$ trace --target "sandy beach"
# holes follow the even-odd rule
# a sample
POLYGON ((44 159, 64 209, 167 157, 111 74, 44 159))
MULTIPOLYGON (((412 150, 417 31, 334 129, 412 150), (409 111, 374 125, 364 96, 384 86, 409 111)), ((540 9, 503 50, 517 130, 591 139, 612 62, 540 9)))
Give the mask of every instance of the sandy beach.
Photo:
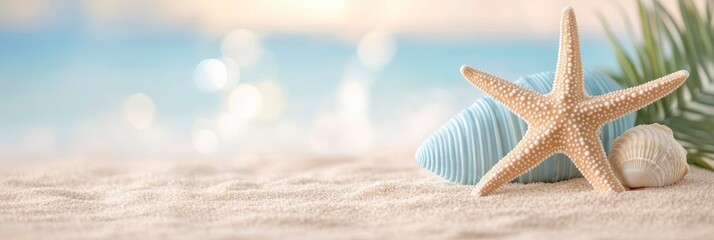
POLYGON ((139 162, 121 163, 97 160, 51 162, 0 170, 0 235, 4 239, 209 239, 233 238, 260 239, 454 239, 479 238, 510 239, 698 239, 711 238, 714 234, 714 174, 695 167, 680 183, 664 188, 640 189, 614 195, 595 194, 584 179, 580 178, 552 184, 509 184, 488 197, 477 198, 470 195, 472 186, 451 184, 418 167, 409 151, 387 151, 360 157, 289 155, 251 156, 205 162, 139 162))

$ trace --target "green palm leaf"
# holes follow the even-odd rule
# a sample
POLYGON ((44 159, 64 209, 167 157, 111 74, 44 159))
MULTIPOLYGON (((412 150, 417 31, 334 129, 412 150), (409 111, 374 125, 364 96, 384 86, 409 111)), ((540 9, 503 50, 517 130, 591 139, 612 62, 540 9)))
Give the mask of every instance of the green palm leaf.
MULTIPOLYGON (((687 149, 688 163, 710 170, 714 170, 705 160, 714 160, 714 43, 713 6, 707 1, 704 11, 700 12, 691 0, 679 0, 679 18, 664 8, 659 1, 654 0, 646 5, 642 0, 638 0, 640 28, 641 39, 636 40, 630 35, 630 46, 626 47, 615 36, 605 19, 601 17, 608 40, 613 49, 620 68, 609 72, 612 77, 621 84, 628 87, 638 85, 684 68, 690 72, 689 79, 677 91, 637 112, 636 124, 660 123, 668 126, 673 130, 675 138, 687 149)), ((629 32, 633 32, 632 25, 628 22, 629 32)))

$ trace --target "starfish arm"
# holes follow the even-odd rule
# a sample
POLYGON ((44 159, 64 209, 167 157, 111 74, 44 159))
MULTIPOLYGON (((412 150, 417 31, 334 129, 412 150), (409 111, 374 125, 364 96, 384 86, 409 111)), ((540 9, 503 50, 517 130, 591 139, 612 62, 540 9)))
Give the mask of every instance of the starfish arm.
POLYGON ((516 84, 507 80, 498 77, 477 69, 464 65, 461 69, 462 75, 473 85, 492 97, 497 101, 529 123, 536 120, 533 113, 543 112, 546 108, 545 103, 545 97, 535 91, 516 84))
POLYGON ((579 104, 578 108, 581 113, 587 112, 589 118, 596 122, 603 124, 617 119, 625 115, 638 110, 666 96, 675 90, 684 83, 688 76, 688 72, 684 70, 676 72, 638 86, 593 97, 579 104))
POLYGON ((601 141, 599 137, 599 128, 586 134, 575 135, 567 144, 565 148, 565 153, 572 161, 594 189, 599 192, 622 192, 626 190, 617 178, 608 161, 601 141))
POLYGON ((563 10, 561 20, 559 46, 558 58, 555 77, 553 92, 557 94, 566 95, 570 97, 578 97, 585 96, 581 55, 579 41, 578 30, 574 12, 572 8, 568 7, 563 10))
POLYGON ((524 136, 522 140, 518 142, 514 149, 511 151, 481 178, 472 194, 479 196, 484 196, 489 194, 504 184, 509 182, 515 178, 529 171, 534 168, 548 157, 557 152, 554 142, 554 138, 548 135, 550 131, 546 134, 542 134, 534 129, 529 129, 524 136))

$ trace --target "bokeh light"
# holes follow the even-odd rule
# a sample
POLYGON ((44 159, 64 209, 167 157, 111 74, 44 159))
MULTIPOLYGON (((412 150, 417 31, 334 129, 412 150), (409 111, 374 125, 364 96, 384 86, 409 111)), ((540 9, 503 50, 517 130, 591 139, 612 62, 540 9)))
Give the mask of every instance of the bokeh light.
POLYGON ((199 129, 194 133, 193 138, 193 144, 195 149, 198 153, 208 155, 215 154, 217 150, 218 146, 218 137, 214 131, 207 129, 199 129))
POLYGON ((369 102, 369 95, 367 87, 363 83, 359 81, 345 81, 341 87, 338 95, 341 111, 349 115, 355 115, 364 113, 367 110, 369 102))
MULTIPOLYGON (((222 157, 263 152, 297 152, 358 153, 395 146, 415 147, 451 116, 480 96, 459 74, 458 67, 467 64, 498 73, 511 80, 533 73, 553 70, 562 5, 570 5, 577 9, 583 55, 588 55, 588 69, 612 69, 617 65, 595 12, 621 11, 636 17, 639 4, 621 4, 616 0, 601 2, 558 0, 546 3, 518 0, 514 3, 466 1, 451 5, 436 1, 285 0, 184 2, 180 4, 170 1, 72 1, 69 7, 49 0, 5 1, 0 8, 0 47, 5 61, 0 60, 0 72, 7 86, 0 88, 6 101, 0 101, 0 115, 6 116, 0 125, 0 142, 13 143, 8 149, 24 144, 34 151, 44 144, 59 152, 81 155, 93 148, 98 152, 144 155, 163 153, 180 156, 200 152, 222 157), (35 128, 49 129, 55 139, 35 132, 35 128)), ((614 34, 625 34, 625 25, 616 20, 612 24, 614 34)), ((675 9, 676 1, 661 1, 666 9, 675 9)))
POLYGON ((357 56, 362 64, 370 69, 375 71, 382 70, 385 66, 391 62, 396 52, 397 46, 396 42, 389 33, 381 31, 376 31, 365 34, 358 43, 357 52, 357 56))
POLYGON ((230 112, 226 112, 219 115, 216 120, 216 129, 221 138, 228 140, 232 139, 235 136, 239 133, 241 127, 244 122, 237 113, 230 112))
POLYGON ((200 154, 207 155, 211 155, 217 152, 219 141, 218 136, 214 130, 216 128, 216 124, 213 120, 206 118, 199 118, 194 121, 192 128, 192 144, 196 152, 200 154))
POLYGON ((221 89, 223 91, 229 91, 231 90, 239 83, 241 74, 240 68, 236 62, 233 59, 225 57, 221 57, 219 60, 223 63, 227 71, 227 75, 225 84, 224 85, 221 89))
POLYGON ((256 88, 261 95, 262 99, 262 109, 259 115, 261 118, 270 120, 278 118, 283 112, 286 107, 286 99, 284 91, 280 85, 276 82, 271 80, 267 80, 256 84, 256 88))
POLYGON ((372 78, 367 74, 358 74, 364 71, 358 71, 352 64, 348 64, 342 83, 338 87, 336 92, 333 110, 318 116, 315 120, 315 124, 309 138, 309 143, 312 150, 317 152, 326 153, 348 152, 349 153, 360 153, 366 151, 372 147, 374 142, 374 133, 371 119, 369 114, 370 96, 369 89, 372 78))
POLYGON ((133 127, 140 129, 146 129, 153 123, 155 115, 155 108, 153 100, 147 95, 142 93, 137 93, 130 96, 124 103, 122 112, 125 120, 133 127))
POLYGON ((198 89, 207 92, 215 92, 219 90, 224 87, 227 81, 228 71, 225 64, 221 60, 213 59, 207 59, 200 62, 196 67, 194 71, 194 80, 198 89))
POLYGON ((232 59, 241 67, 247 67, 253 65, 260 58, 262 51, 260 40, 257 35, 250 31, 243 29, 236 29, 226 35, 222 40, 220 46, 221 55, 232 59))
POLYGON ((257 116, 261 111, 263 107, 263 99, 261 94, 258 89, 254 86, 249 84, 240 84, 231 91, 227 99, 228 103, 228 107, 229 111, 235 114, 242 119, 251 119, 257 116))
POLYGON ((351 58, 348 62, 343 72, 342 81, 347 82, 354 81, 362 83, 367 86, 371 86, 376 79, 376 72, 370 69, 361 63, 361 61, 357 58, 351 58))

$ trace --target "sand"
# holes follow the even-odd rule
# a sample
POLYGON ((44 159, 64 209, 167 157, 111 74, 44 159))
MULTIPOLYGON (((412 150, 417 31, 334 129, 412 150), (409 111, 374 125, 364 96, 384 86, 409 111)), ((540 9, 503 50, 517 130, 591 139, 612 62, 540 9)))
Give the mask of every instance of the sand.
POLYGON ((643 189, 612 195, 595 194, 583 178, 551 184, 509 184, 487 197, 477 198, 470 195, 471 187, 448 183, 417 166, 409 151, 380 152, 366 157, 265 156, 239 157, 231 160, 166 162, 162 161, 120 163, 100 160, 51 162, 0 170, 0 236, 4 239, 147 239, 206 239, 210 238, 281 239, 453 239, 470 238, 523 239, 714 239, 714 173, 695 168, 680 182, 670 187, 643 189))

